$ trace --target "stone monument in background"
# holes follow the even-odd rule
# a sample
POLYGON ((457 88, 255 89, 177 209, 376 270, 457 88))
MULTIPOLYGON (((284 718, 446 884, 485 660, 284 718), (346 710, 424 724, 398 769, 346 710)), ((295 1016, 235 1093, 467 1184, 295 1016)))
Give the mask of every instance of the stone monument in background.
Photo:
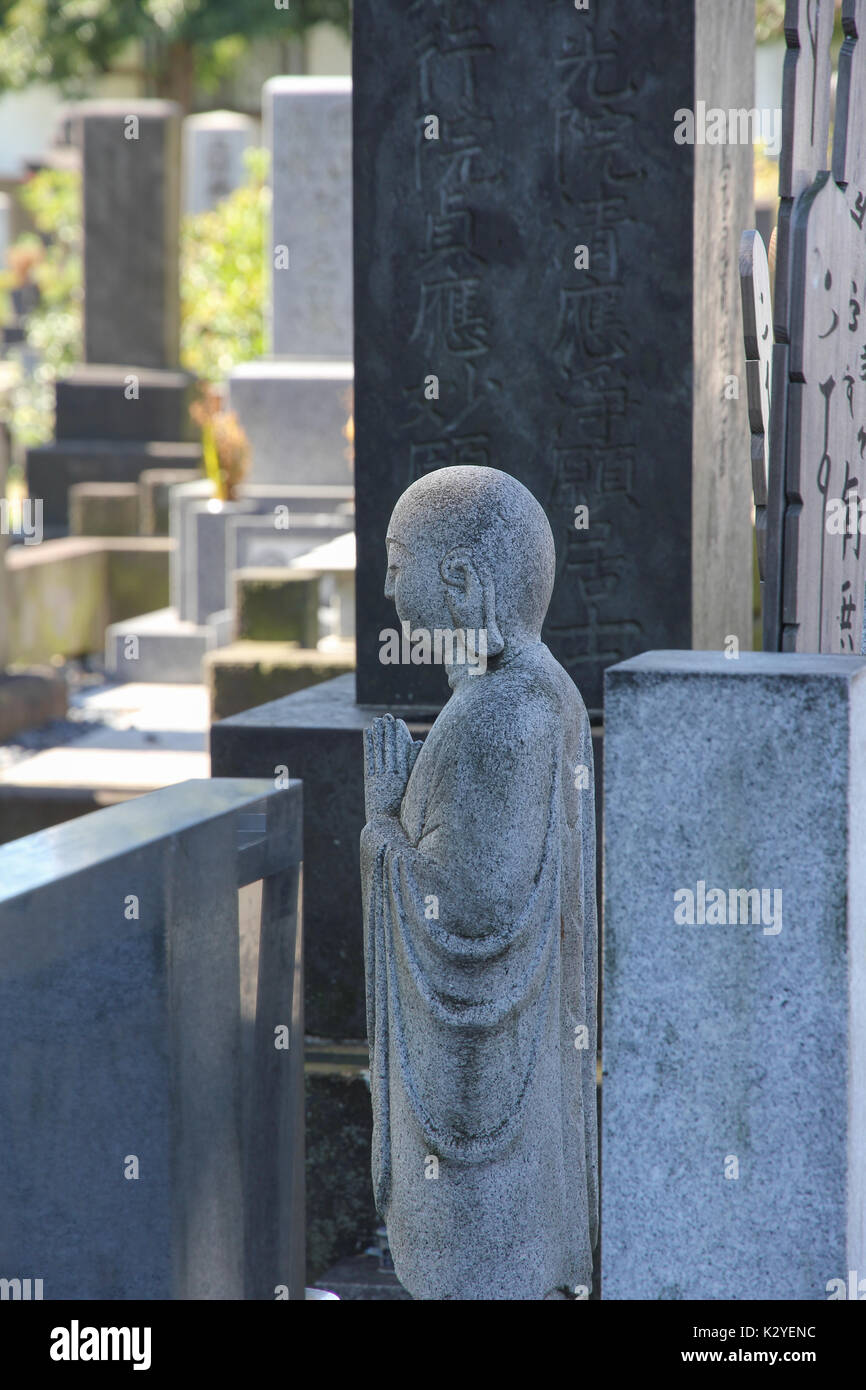
POLYGON ((252 446, 251 482, 338 486, 352 481, 343 432, 352 410, 352 305, 351 80, 347 78, 279 77, 266 82, 263 93, 265 141, 271 157, 272 206, 266 246, 269 292, 267 358, 234 368, 229 383, 230 406, 239 416, 252 446))
POLYGON ((257 138, 257 124, 252 118, 237 112, 220 110, 189 116, 183 121, 183 162, 184 212, 193 214, 211 209, 244 184, 246 173, 244 158, 246 150, 255 145, 257 138))
POLYGON ((56 441, 27 451, 27 474, 29 495, 43 499, 46 532, 64 530, 68 520, 68 488, 75 482, 131 482, 150 467, 198 468, 201 448, 193 440, 188 411, 191 378, 179 368, 179 318, 180 107, 168 101, 90 101, 64 108, 59 141, 79 150, 82 174, 84 291, 84 360, 80 367, 56 385, 56 441))

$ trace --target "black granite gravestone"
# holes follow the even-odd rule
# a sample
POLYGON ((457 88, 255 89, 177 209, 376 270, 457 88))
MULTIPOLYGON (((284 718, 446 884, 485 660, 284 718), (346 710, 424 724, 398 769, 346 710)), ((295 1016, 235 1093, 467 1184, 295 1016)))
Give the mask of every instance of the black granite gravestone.
POLYGON ((133 100, 74 103, 62 111, 58 143, 76 151, 81 164, 84 291, 84 361, 56 386, 56 439, 27 451, 28 491, 43 500, 45 528, 54 535, 68 524, 68 489, 76 482, 133 482, 144 470, 158 466, 188 469, 192 478, 200 462, 200 445, 193 441, 188 412, 192 379, 179 369, 180 108, 170 101, 133 100))
POLYGON ((440 705, 448 693, 441 667, 381 664, 379 632, 395 622, 382 590, 386 524, 396 498, 420 474, 451 464, 490 464, 520 477, 547 509, 557 545, 558 574, 545 640, 576 681, 590 710, 600 710, 603 668, 648 647, 720 646, 731 632, 749 647, 751 574, 745 406, 725 397, 726 379, 737 373, 737 243, 741 216, 750 210, 751 146, 676 143, 677 112, 752 107, 754 6, 747 0, 718 4, 679 0, 657 5, 618 0, 580 10, 566 0, 546 0, 535 6, 479 0, 355 0, 354 101, 358 699, 361 703, 440 705))

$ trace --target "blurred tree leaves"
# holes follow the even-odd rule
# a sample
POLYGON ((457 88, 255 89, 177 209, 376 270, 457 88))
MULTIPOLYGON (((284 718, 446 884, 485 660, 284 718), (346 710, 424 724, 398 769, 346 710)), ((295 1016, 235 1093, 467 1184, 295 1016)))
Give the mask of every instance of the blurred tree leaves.
POLYGON ((270 193, 266 183, 268 156, 264 149, 247 150, 248 182, 210 211, 185 216, 181 236, 181 360, 184 367, 198 377, 213 382, 223 382, 236 364, 261 357, 265 351, 263 307, 266 293, 265 242, 270 193))
MULTIPOLYGON (((18 263, 28 265, 27 282, 38 289, 38 302, 26 313, 26 349, 14 355, 15 378, 4 414, 17 446, 22 448, 48 441, 54 432, 54 381, 81 360, 82 342, 81 179, 77 171, 45 169, 33 176, 16 191, 36 229, 37 235, 27 234, 10 249, 9 264, 16 264, 16 249, 27 254, 18 257, 18 263)), ((16 288, 13 277, 7 276, 9 290, 16 288)))
POLYGON ((56 83, 70 95, 80 95, 94 75, 106 72, 131 40, 145 41, 160 96, 174 96, 188 106, 190 72, 237 60, 251 39, 270 36, 297 37, 317 22, 328 21, 348 32, 350 27, 350 0, 288 0, 287 8, 279 8, 275 0, 0 0, 0 90, 25 87, 34 82, 56 83))
MULTIPOLYGON (((263 356, 265 347, 263 307, 266 293, 265 237, 270 195, 266 182, 268 157, 264 149, 251 149, 247 154, 247 182, 210 211, 185 216, 181 230, 181 364, 197 377, 212 383, 223 383, 236 364, 263 356)), ((17 192, 34 223, 38 235, 28 233, 10 248, 9 264, 26 267, 27 282, 39 288, 39 302, 27 313, 25 349, 10 356, 15 374, 3 413, 19 449, 50 441, 54 430, 54 385, 57 377, 70 370, 82 357, 83 272, 81 254, 81 180, 77 171, 46 169, 32 176, 17 192)), ((0 290, 7 296, 19 286, 12 270, 0 275, 0 290)))

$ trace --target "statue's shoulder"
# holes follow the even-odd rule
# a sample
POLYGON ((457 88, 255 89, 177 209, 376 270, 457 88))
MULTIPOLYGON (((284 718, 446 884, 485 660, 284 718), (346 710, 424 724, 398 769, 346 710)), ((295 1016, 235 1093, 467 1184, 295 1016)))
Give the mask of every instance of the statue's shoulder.
POLYGON ((556 659, 545 644, 540 643, 536 663, 536 679, 540 688, 544 690, 546 699, 556 708, 558 716, 562 720, 588 726, 589 720, 585 705, 579 690, 568 672, 556 659))
POLYGON ((515 740, 548 740, 562 732, 563 726, 577 723, 585 713, 579 693, 568 675, 542 643, 537 648, 496 673, 492 679, 481 676, 469 683, 463 708, 469 721, 484 723, 488 743, 513 744, 515 740))

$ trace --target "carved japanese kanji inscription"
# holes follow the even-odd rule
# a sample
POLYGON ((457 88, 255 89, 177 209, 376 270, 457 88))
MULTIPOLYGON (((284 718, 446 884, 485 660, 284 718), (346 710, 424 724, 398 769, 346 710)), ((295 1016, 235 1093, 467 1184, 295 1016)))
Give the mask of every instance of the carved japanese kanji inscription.
POLYGON ((520 479, 542 503, 554 532, 558 573, 543 638, 581 690, 590 709, 601 710, 604 667, 647 647, 688 647, 701 620, 722 634, 736 629, 748 606, 695 594, 692 568, 727 572, 723 542, 740 536, 743 491, 734 463, 746 447, 741 418, 718 404, 735 359, 732 333, 737 241, 748 198, 750 151, 744 146, 716 149, 675 144, 675 111, 696 95, 696 51, 712 56, 711 95, 726 107, 749 105, 753 14, 747 0, 727 0, 725 15, 700 8, 700 44, 691 0, 656 8, 631 1, 581 10, 565 0, 540 0, 536 6, 466 0, 357 0, 355 11, 354 116, 358 697, 361 703, 440 705, 448 691, 440 670, 380 664, 378 634, 393 622, 380 585, 385 521, 403 490, 433 469, 466 465, 494 466, 520 479), (728 222, 705 232, 709 201, 694 174, 719 165, 728 222), (711 399, 693 428, 694 380, 711 399))

